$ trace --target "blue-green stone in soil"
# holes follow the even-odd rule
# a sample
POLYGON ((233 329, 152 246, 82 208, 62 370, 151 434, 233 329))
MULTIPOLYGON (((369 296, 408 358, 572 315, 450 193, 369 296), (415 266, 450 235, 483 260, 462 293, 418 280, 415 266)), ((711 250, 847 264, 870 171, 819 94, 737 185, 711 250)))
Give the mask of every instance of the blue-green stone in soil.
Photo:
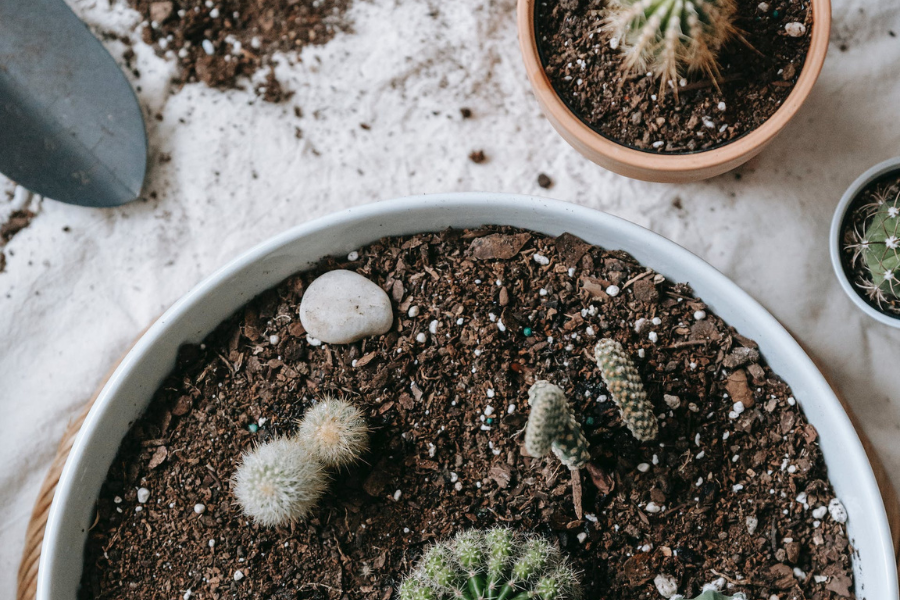
POLYGON ((258 425, 254 423, 252 423, 248 425, 248 430, 252 433, 256 433, 258 430, 258 425))

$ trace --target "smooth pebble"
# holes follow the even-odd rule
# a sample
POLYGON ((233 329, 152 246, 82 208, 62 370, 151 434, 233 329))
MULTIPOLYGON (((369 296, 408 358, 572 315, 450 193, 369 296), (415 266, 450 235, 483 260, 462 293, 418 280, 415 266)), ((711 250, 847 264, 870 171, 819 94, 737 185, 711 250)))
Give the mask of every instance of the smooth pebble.
POLYGON ((351 343, 367 337, 386 333, 393 325, 393 314, 389 297, 379 286, 355 272, 344 270, 334 270, 320 276, 310 284, 301 301, 299 312, 301 323, 311 337, 325 343, 336 344, 351 343))

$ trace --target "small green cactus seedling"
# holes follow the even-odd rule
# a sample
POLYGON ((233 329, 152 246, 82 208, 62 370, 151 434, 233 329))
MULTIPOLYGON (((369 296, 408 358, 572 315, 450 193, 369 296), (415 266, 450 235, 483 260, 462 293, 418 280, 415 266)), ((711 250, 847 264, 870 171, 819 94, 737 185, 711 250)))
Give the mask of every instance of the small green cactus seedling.
POLYGON ((875 202, 862 208, 872 215, 866 219, 865 233, 861 235, 855 230, 853 242, 846 249, 854 251, 854 262, 861 257, 869 277, 859 283, 860 287, 867 292, 870 298, 880 305, 887 299, 900 300, 900 190, 892 200, 883 195, 875 202))
POLYGON ((619 342, 611 339, 601 339, 595 347, 594 356, 612 398, 619 408, 624 422, 637 440, 646 441, 655 439, 658 434, 657 422, 637 369, 619 342))
POLYGON ((590 459, 589 445, 580 427, 572 413, 563 390, 547 381, 537 381, 528 391, 531 410, 525 431, 525 449, 531 456, 538 457, 543 456, 552 450, 557 457, 571 470, 581 469, 590 459))
POLYGON ((576 600, 580 595, 580 586, 575 573, 556 547, 540 537, 528 536, 504 527, 500 527, 486 531, 472 530, 461 533, 449 542, 435 544, 426 551, 413 574, 406 578, 400 586, 400 600, 576 600))
POLYGON ((311 457, 306 447, 291 438, 279 438, 259 446, 244 455, 234 477, 233 486, 235 497, 245 513, 263 526, 279 526, 305 519, 319 500, 327 487, 327 478, 320 462, 311 457))
POLYGON ((296 434, 297 439, 308 446, 310 454, 328 468, 339 468, 355 462, 368 447, 368 428, 362 412, 351 404, 345 401, 326 396, 323 401, 306 411, 296 434))
POLYGON ((630 72, 651 72, 660 79, 660 95, 664 95, 667 84, 675 87, 679 74, 702 72, 715 82, 719 72, 717 58, 719 51, 738 32, 733 24, 736 7, 735 0, 610 0, 604 29, 608 34, 610 45, 621 49, 625 56, 623 66, 630 72))

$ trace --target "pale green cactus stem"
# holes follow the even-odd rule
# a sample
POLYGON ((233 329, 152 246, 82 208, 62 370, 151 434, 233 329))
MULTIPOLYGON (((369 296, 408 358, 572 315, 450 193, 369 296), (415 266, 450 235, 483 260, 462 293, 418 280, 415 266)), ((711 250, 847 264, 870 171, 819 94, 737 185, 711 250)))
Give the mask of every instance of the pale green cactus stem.
POLYGON ((571 470, 579 470, 590 460, 589 445, 580 427, 574 417, 564 393, 560 388, 547 381, 540 380, 533 384, 528 393, 531 410, 525 431, 525 449, 531 456, 540 457, 551 451, 571 470))
POLYGON ((736 0, 611 0, 608 6, 604 29, 611 45, 620 49, 625 56, 623 66, 627 71, 641 73, 650 72, 660 79, 660 95, 664 95, 667 84, 677 91, 677 81, 680 74, 701 72, 707 75, 715 85, 719 72, 717 57, 723 45, 738 33, 733 23, 736 10, 736 0))
POLYGON ((580 595, 579 584, 575 573, 558 550, 542 538, 527 536, 504 527, 499 527, 488 531, 470 530, 460 534, 450 541, 433 545, 424 554, 416 570, 400 586, 400 600, 576 600, 580 595))
POLYGON ((876 291, 872 294, 876 300, 882 301, 886 298, 900 299, 900 194, 893 200, 884 202, 875 213, 865 232, 866 246, 861 255, 871 277, 873 287, 876 291))
POLYGON ((612 398, 619 408, 623 421, 637 440, 646 441, 655 439, 658 434, 658 427, 652 405, 649 401, 636 367, 619 342, 611 339, 602 339, 595 346, 594 356, 612 398))

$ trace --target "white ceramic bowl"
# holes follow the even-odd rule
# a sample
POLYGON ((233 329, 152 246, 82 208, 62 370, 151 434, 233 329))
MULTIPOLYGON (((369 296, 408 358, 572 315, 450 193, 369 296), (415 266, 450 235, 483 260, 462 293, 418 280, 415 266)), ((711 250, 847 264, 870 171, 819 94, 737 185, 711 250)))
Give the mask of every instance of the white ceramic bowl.
POLYGON ((832 220, 829 236, 830 242, 830 254, 833 268, 843 290, 859 309, 877 321, 895 328, 900 328, 900 317, 896 317, 885 314, 873 307, 860 296, 844 269, 841 258, 841 229, 844 218, 851 203, 866 186, 877 179, 893 171, 900 171, 900 156, 885 161, 876 165, 865 172, 854 181, 846 191, 838 204, 832 220))
POLYGON ((898 598, 898 582, 888 523, 874 475, 854 429, 829 385, 793 338, 765 309, 714 268, 670 241, 629 222, 572 204, 525 196, 478 193, 413 197, 363 206, 301 225, 255 248, 213 274, 176 303, 146 333, 124 359, 96 401, 74 443, 59 482, 47 524, 39 571, 37 600, 74 600, 82 569, 83 548, 98 492, 125 433, 146 407, 153 394, 173 366, 180 344, 200 341, 222 321, 256 295, 328 255, 342 255, 385 236, 494 224, 511 225, 553 235, 569 232, 604 248, 625 250, 640 261, 676 281, 690 282, 699 297, 743 334, 757 340, 771 367, 791 385, 810 422, 818 429, 830 477, 849 514, 849 533, 857 555, 854 562, 857 595, 873 599, 898 598))

